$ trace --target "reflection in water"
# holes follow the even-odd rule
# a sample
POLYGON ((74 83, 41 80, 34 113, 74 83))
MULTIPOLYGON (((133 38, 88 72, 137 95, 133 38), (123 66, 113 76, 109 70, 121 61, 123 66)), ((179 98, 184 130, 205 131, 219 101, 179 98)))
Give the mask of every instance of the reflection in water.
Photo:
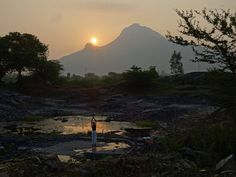
MULTIPOLYGON (((23 133, 56 133, 60 132, 62 134, 68 134, 87 133, 91 131, 91 125, 90 123, 91 117, 85 116, 70 116, 66 117, 57 117, 53 119, 46 119, 41 121, 35 122, 11 122, 1 123, 0 127, 0 131, 3 133, 11 133, 20 134, 20 130, 24 129, 23 133)), ((121 122, 115 121, 107 122, 105 121, 106 117, 96 116, 97 124, 97 133, 101 133, 114 132, 118 133, 123 132, 125 128, 138 128, 134 123, 126 122, 121 122)))
POLYGON ((109 143, 99 142, 99 145, 95 147, 89 148, 91 147, 76 149, 73 151, 80 154, 81 153, 90 152, 94 153, 99 152, 106 152, 121 153, 125 153, 123 152, 127 150, 131 147, 130 145, 123 142, 111 142, 109 143))
POLYGON ((106 153, 108 152, 113 153, 117 153, 122 154, 128 150, 131 146, 128 144, 124 142, 112 142, 108 143, 104 142, 99 142, 97 143, 97 147, 91 147, 91 141, 75 140, 74 141, 64 142, 59 143, 52 146, 45 147, 41 148, 37 148, 37 151, 51 154, 60 154, 60 156, 58 156, 61 160, 65 161, 69 160, 68 157, 68 156, 75 155, 79 156, 87 152, 91 153, 91 152, 95 153, 97 152, 102 153, 100 152, 106 153))
MULTIPOLYGON (((121 142, 110 142, 112 143, 99 142, 97 147, 92 147, 91 149, 90 144, 86 144, 86 143, 82 141, 71 141, 73 142, 68 142, 60 143, 56 145, 48 147, 38 149, 38 152, 44 152, 52 154, 56 154, 58 158, 61 162, 68 163, 81 163, 81 162, 77 160, 81 157, 85 157, 84 154, 87 153, 92 153, 94 154, 99 153, 103 153, 104 156, 109 155, 122 154, 127 153, 131 146, 125 143, 121 142), (85 146, 77 146, 81 144, 81 143, 85 145, 85 146)), ((95 155, 91 157, 95 159, 95 155)))
MULTIPOLYGON (((96 133, 105 133, 115 131, 121 131, 125 129, 126 128, 134 127, 134 125, 130 123, 126 122, 109 122, 101 121, 97 123, 96 133)), ((91 131, 91 127, 90 120, 83 120, 82 122, 78 122, 74 124, 65 125, 64 128, 63 134, 67 134, 82 133, 86 133, 91 131)))
POLYGON ((97 147, 96 146, 92 146, 92 152, 95 153, 96 153, 97 150, 96 149, 97 147))

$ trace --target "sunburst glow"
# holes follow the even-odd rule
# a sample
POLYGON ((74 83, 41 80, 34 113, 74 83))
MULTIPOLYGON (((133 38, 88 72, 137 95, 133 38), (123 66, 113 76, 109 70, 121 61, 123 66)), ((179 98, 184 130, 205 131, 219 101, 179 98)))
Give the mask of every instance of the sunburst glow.
POLYGON ((92 37, 90 41, 93 45, 96 45, 98 41, 96 37, 92 37))

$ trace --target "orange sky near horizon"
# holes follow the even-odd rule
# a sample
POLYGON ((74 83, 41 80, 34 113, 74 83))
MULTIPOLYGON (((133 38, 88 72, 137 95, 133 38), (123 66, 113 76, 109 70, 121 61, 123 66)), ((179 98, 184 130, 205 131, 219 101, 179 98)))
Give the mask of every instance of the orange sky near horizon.
POLYGON ((107 44, 114 40, 120 33, 122 29, 134 23, 138 23, 151 28, 165 35, 167 30, 175 32, 177 29, 177 22, 178 18, 174 10, 175 9, 190 9, 217 8, 230 9, 235 12, 236 8, 236 0, 199 0, 197 1, 181 0, 124 0, 44 0, 0 0, 0 22, 1 26, 0 31, 0 36, 4 36, 10 32, 16 31, 24 33, 30 33, 36 35, 44 43, 49 45, 50 59, 56 59, 79 50, 83 48, 87 42, 90 42, 92 36, 98 38, 97 46, 102 46, 107 44))

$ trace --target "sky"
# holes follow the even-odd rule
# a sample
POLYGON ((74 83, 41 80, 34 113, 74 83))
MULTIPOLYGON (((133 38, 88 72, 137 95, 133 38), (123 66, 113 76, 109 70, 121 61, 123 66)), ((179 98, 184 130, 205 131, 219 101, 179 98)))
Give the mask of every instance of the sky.
POLYGON ((179 0, 0 0, 0 36, 4 36, 10 32, 30 33, 36 35, 41 41, 49 46, 49 59, 57 59, 81 49, 89 42, 92 37, 97 37, 98 41, 97 45, 102 46, 108 44, 116 38, 124 28, 134 23, 138 23, 145 26, 149 27, 163 35, 168 31, 176 33, 177 29, 177 22, 178 18, 175 12, 175 9, 193 9, 200 10, 204 8, 217 9, 221 8, 226 9, 230 8, 234 13, 236 10, 236 0, 179 0))

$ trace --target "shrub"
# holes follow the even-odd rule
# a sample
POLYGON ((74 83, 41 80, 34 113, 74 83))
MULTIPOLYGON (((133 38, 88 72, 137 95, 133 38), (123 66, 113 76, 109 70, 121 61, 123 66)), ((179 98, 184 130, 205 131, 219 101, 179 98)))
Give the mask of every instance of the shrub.
POLYGON ((124 85, 128 88, 131 89, 139 90, 140 89, 147 89, 154 86, 157 79, 159 75, 158 74, 155 67, 151 66, 148 70, 142 70, 142 68, 136 66, 132 66, 130 69, 122 74, 123 76, 124 85))
POLYGON ((236 75, 231 73, 226 73, 218 71, 210 71, 208 75, 208 79, 211 86, 210 89, 210 96, 213 101, 214 102, 219 106, 226 109, 226 113, 230 116, 236 121, 235 115, 236 111, 236 75))
POLYGON ((184 133, 179 133, 169 135, 161 140, 161 142, 167 152, 175 152, 179 150, 183 147, 188 147, 200 153, 195 157, 198 161, 199 165, 203 166, 207 165, 209 166, 214 165, 220 160, 235 152, 236 150, 236 132, 235 125, 226 122, 222 123, 213 124, 213 125, 202 124, 184 133))

